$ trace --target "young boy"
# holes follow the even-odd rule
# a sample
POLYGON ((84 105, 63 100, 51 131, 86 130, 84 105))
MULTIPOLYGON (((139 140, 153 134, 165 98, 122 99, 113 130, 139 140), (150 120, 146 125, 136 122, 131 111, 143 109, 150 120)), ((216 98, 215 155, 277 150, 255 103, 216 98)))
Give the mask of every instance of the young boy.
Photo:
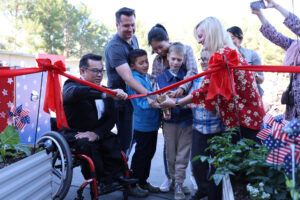
MULTIPOLYGON (((207 141, 215 136, 221 136, 221 134, 225 129, 224 125, 216 110, 212 111, 209 111, 197 106, 194 104, 189 104, 193 109, 193 136, 191 152, 191 158, 199 155, 214 156, 213 152, 205 151, 206 148, 208 148, 209 144, 207 141)), ((194 195, 192 196, 190 200, 198 200, 208 195, 208 200, 216 200, 222 198, 222 184, 215 185, 214 181, 209 179, 209 178, 215 171, 214 167, 209 167, 208 162, 201 162, 199 158, 197 161, 192 162, 192 169, 198 188, 194 195)), ((201 53, 201 61, 200 63, 203 71, 207 71, 209 67, 208 64, 210 57, 209 52, 203 49, 201 53)), ((194 80, 193 83, 191 92, 199 88, 204 77, 199 78, 194 80)))
MULTIPOLYGON (((181 108, 177 107, 171 109, 171 119, 164 119, 163 131, 165 139, 166 147, 166 155, 168 170, 170 176, 172 180, 175 184, 175 189, 174 198, 177 200, 185 199, 182 185, 185 179, 186 174, 186 169, 188 165, 191 145, 192 141, 192 113, 191 109, 187 108, 181 108)), ((179 43, 173 43, 169 48, 167 58, 170 67, 165 69, 163 73, 156 77, 156 81, 158 88, 163 88, 170 85, 180 81, 184 79, 184 77, 187 73, 185 69, 181 67, 185 57, 185 48, 183 44, 179 43)))
MULTIPOLYGON (((149 183, 147 181, 150 172, 151 162, 152 159, 156 150, 157 137, 157 133, 160 125, 160 110, 152 108, 145 97, 130 99, 134 109, 134 140, 136 143, 135 152, 132 158, 131 167, 133 173, 133 177, 139 178, 139 184, 134 187, 130 190, 130 194, 134 196, 141 197, 147 196, 148 192, 160 192, 159 188, 153 186, 149 183)), ((132 70, 133 77, 143 85, 147 90, 152 91, 152 87, 150 82, 149 75, 147 74, 149 66, 147 55, 146 51, 140 49, 136 49, 131 51, 129 55, 129 63, 132 70)), ((129 95, 137 94, 137 92, 127 86, 127 91, 129 95)))

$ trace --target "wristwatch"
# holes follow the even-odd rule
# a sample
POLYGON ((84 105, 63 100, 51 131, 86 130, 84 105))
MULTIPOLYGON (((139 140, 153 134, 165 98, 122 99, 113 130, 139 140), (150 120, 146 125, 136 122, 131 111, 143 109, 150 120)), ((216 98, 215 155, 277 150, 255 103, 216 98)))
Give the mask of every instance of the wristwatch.
POLYGON ((175 107, 178 108, 180 108, 181 107, 179 103, 179 99, 177 98, 175 103, 175 107))

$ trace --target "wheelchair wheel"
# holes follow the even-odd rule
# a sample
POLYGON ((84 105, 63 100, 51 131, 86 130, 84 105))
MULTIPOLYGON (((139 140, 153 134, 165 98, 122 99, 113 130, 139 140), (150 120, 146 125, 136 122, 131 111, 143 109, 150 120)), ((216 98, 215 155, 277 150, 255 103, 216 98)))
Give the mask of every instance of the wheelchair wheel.
POLYGON ((64 199, 70 188, 72 180, 73 173, 72 166, 72 157, 70 149, 68 144, 64 137, 60 134, 56 132, 51 131, 46 133, 42 136, 41 136, 37 142, 38 146, 46 149, 47 153, 52 153, 52 171, 53 175, 52 188, 52 199, 60 199, 58 200, 64 199))

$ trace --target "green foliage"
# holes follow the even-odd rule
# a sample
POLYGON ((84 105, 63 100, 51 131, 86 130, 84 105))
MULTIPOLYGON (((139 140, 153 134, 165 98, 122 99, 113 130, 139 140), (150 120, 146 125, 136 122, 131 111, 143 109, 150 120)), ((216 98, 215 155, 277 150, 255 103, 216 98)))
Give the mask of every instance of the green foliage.
POLYGON ((295 175, 296 184, 294 189, 293 182, 293 181, 291 177, 287 177, 287 176, 285 177, 286 181, 286 185, 290 190, 290 195, 293 200, 294 198, 294 191, 295 193, 295 198, 296 200, 300 199, 300 185, 299 181, 300 179, 300 175, 299 171, 300 170, 296 171, 296 177, 295 175))
POLYGON ((232 143, 232 137, 236 134, 237 130, 230 130, 230 131, 223 133, 222 136, 216 136, 209 140, 210 145, 207 150, 214 153, 215 157, 199 156, 196 157, 192 160, 199 159, 203 162, 211 163, 216 169, 215 173, 211 177, 215 182, 218 185, 226 174, 230 174, 233 180, 242 183, 250 183, 252 184, 263 183, 265 192, 270 194, 272 199, 288 199, 289 191, 285 184, 285 174, 283 168, 277 165, 273 165, 266 162, 269 151, 265 146, 257 144, 257 143, 251 140, 243 138, 235 144, 232 143))
POLYGON ((106 26, 96 21, 91 19, 90 10, 82 3, 77 6, 72 5, 66 0, 6 0, 0 3, 0 9, 14 25, 14 29, 13 34, 11 34, 5 38, 5 43, 1 45, 1 49, 10 50, 17 50, 17 47, 24 47, 32 53, 35 53, 40 50, 44 50, 46 53, 63 55, 67 57, 80 57, 84 54, 91 52, 103 55, 105 45, 111 36, 110 32, 106 26), (20 35, 27 40, 25 41, 18 39, 20 35))
POLYGON ((28 0, 1 0, 0 3, 0 10, 2 10, 4 14, 11 22, 15 31, 5 37, 5 39, 6 43, 4 44, 3 45, 1 49, 11 50, 15 50, 23 45, 24 45, 18 37, 18 32, 20 32, 22 28, 23 18, 26 12, 26 6, 28 2, 28 0))
POLYGON ((251 199, 256 200, 269 200, 270 198, 270 194, 265 192, 264 187, 264 183, 262 182, 258 183, 255 183, 257 184, 251 185, 250 182, 247 186, 247 191, 249 192, 251 199))
POLYGON ((19 134, 15 127, 11 126, 7 126, 5 130, 0 135, 0 162, 3 162, 3 159, 5 162, 6 157, 12 157, 25 153, 28 157, 31 153, 30 150, 26 147, 20 144, 20 139, 19 134))

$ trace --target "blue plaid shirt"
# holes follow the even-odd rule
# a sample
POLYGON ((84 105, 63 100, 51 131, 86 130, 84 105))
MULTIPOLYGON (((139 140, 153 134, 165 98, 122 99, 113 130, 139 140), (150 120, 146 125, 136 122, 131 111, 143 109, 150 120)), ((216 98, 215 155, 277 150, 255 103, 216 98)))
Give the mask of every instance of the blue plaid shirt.
MULTIPOLYGON (((193 113, 193 128, 203 134, 213 134, 224 131, 226 127, 223 123, 216 110, 212 112, 204 109, 200 107, 195 107, 197 108, 192 109, 193 113)), ((193 91, 199 88, 201 83, 203 79, 203 76, 199 78, 194 80, 193 82, 192 91, 193 91)))

